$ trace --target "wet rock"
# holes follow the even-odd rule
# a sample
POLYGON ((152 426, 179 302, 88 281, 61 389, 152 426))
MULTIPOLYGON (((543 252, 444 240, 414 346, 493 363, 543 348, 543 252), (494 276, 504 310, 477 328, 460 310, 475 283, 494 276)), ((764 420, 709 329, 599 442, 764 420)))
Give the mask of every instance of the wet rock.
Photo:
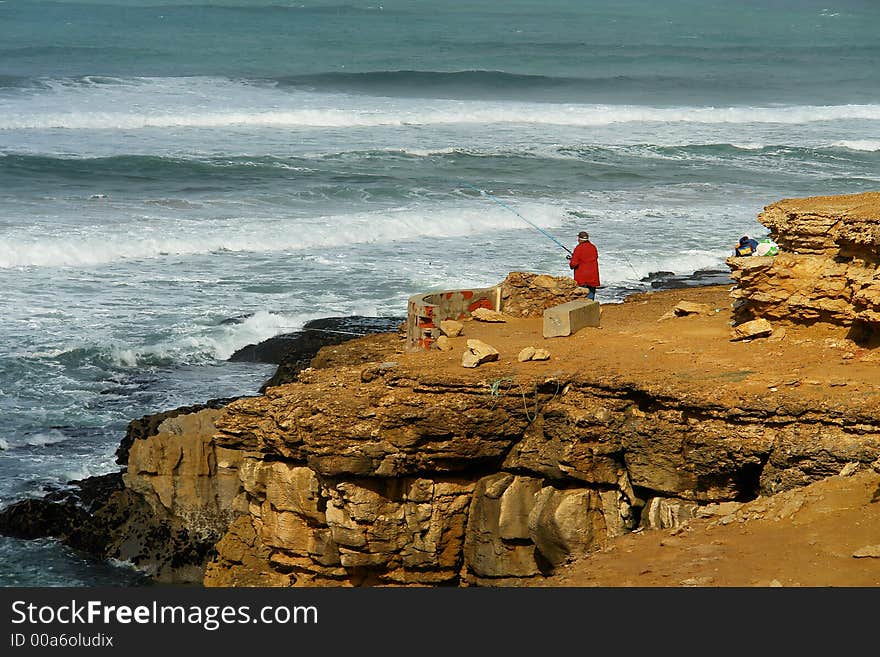
POLYGON ((204 569, 217 537, 200 537, 189 532, 176 518, 156 512, 142 497, 123 487, 121 472, 69 482, 69 488, 51 493, 43 498, 23 500, 0 510, 0 534, 25 539, 48 537, 55 538, 72 548, 102 559, 114 559, 130 563, 150 581, 181 584, 201 584, 204 569))

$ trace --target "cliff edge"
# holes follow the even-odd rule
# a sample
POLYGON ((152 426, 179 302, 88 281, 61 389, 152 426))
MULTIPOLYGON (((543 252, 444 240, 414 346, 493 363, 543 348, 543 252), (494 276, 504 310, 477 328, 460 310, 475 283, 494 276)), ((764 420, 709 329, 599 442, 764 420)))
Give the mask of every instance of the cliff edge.
MULTIPOLYGON (((778 256, 729 259, 736 284, 633 294, 624 303, 602 305, 599 324, 564 337, 543 338, 542 309, 580 297, 570 280, 514 271, 502 285, 516 313, 463 321, 461 335, 447 335, 442 349, 407 351, 400 333, 381 333, 325 348, 291 382, 267 387, 264 394, 165 418, 151 434, 132 440, 121 489, 109 493, 117 505, 132 497, 183 542, 164 547, 189 555, 175 566, 173 555, 140 564, 163 581, 200 581, 208 586, 509 585, 794 585, 874 585, 880 582, 880 558, 855 556, 880 529, 877 493, 880 446, 880 351, 876 347, 880 293, 880 194, 782 200, 759 216, 781 248, 778 256), (838 582, 840 566, 822 565, 812 578, 753 575, 747 557, 783 568, 801 561, 773 555, 772 548, 813 550, 836 531, 834 553, 861 569, 838 582), (715 530, 768 525, 761 552, 712 550, 715 530), (495 349, 495 360, 464 368, 462 358, 475 339, 495 349), (693 571, 701 563, 731 573, 678 577, 669 554, 683 555, 676 568, 693 571), (530 348, 549 351, 549 358, 521 360, 530 348), (845 499, 848 515, 820 504, 845 499), (827 524, 836 514, 848 524, 842 533, 827 524), (637 567, 640 545, 653 560, 637 567), (684 540, 704 551, 676 549, 684 540), (836 484, 853 497, 821 488, 836 484)), ((103 554, 123 559, 145 541, 125 525, 103 554)))

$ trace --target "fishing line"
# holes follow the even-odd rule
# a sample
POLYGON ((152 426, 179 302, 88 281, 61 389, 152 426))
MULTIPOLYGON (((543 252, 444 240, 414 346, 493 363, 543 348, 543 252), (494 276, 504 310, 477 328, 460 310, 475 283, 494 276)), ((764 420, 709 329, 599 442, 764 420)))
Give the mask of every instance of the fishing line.
POLYGON ((628 258, 627 258, 625 254, 621 252, 621 256, 627 263, 633 271, 636 276, 636 280, 643 286, 647 288, 647 284, 641 280, 642 278, 639 273, 628 258))
MULTIPOLYGON (((531 226, 539 231, 555 243, 566 251, 569 255, 573 255, 572 251, 547 232, 535 224, 524 217, 518 212, 491 194, 469 183, 462 181, 462 184, 473 189, 496 203, 511 212, 531 226)), ((639 273, 624 253, 620 253, 622 257, 636 275, 636 281, 647 289, 647 284, 642 281, 639 273)))
POLYGON ((514 214, 528 224, 543 234, 571 255, 572 251, 543 229, 538 226, 524 217, 517 211, 487 192, 467 182, 462 182, 462 184, 475 190, 514 214))
MULTIPOLYGON (((636 281, 645 288, 648 288, 647 284, 642 280, 642 277, 638 271, 633 265, 630 260, 626 257, 625 253, 621 252, 621 258, 625 261, 636 276, 636 281)), ((592 216, 587 213, 569 209, 568 214, 581 219, 592 216)))

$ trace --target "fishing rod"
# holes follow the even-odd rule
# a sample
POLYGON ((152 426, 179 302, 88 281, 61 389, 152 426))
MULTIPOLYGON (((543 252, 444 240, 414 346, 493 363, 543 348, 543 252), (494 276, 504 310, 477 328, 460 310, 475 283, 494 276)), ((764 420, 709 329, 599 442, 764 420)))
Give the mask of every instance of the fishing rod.
POLYGON ((481 195, 485 196, 502 207, 512 212, 521 219, 534 228, 543 234, 571 255, 572 255, 572 251, 543 229, 538 226, 524 217, 517 211, 487 192, 467 182, 463 182, 464 185, 478 191, 481 195))
MULTIPOLYGON (((565 250, 569 255, 573 255, 572 251, 547 232, 524 217, 517 211, 487 192, 469 183, 462 181, 462 184, 475 190, 506 209, 512 212, 521 219, 539 231, 565 250)), ((639 272, 635 268, 625 254, 621 253, 621 255, 626 262, 636 275, 639 284, 647 288, 646 284, 640 280, 639 272)))
MULTIPOLYGON (((640 274, 636 268, 633 265, 629 258, 621 251, 620 255, 636 276, 636 281, 641 285, 646 288, 647 288, 646 282, 643 282, 640 274)), ((569 210, 568 213, 570 215, 579 218, 584 218, 588 216, 588 215, 582 212, 575 210, 569 210)))

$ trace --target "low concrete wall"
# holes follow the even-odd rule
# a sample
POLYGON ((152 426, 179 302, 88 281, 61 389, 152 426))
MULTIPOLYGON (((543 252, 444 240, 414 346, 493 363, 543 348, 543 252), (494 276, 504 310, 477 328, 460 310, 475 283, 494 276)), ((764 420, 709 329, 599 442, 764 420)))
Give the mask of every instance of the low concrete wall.
POLYGON ((439 323, 447 319, 460 320, 468 319, 477 307, 501 311, 501 286, 495 286, 488 288, 441 291, 414 295, 409 298, 408 305, 406 349, 411 351, 429 348, 440 334, 439 323))

